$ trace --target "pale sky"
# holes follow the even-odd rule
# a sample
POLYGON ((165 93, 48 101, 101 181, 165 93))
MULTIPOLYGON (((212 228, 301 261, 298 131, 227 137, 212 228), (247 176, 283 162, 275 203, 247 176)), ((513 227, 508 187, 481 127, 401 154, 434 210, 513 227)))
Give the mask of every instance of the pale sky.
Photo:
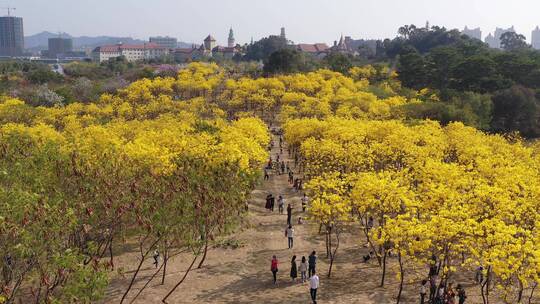
POLYGON ((219 44, 226 44, 229 27, 232 26, 238 43, 250 42, 251 36, 256 40, 271 34, 278 34, 283 25, 286 29, 288 38, 297 43, 303 42, 308 43, 322 42, 331 43, 342 34, 357 38, 395 38, 398 27, 407 24, 425 25, 428 19, 430 24, 462 29, 466 24, 470 27, 481 27, 484 37, 497 26, 506 28, 512 25, 529 40, 533 28, 540 24, 540 0, 515 0, 511 1, 493 0, 0 0, 0 7, 16 6, 15 14, 24 18, 25 36, 46 30, 54 32, 66 32, 74 36, 89 35, 131 36, 135 38, 146 39, 152 35, 169 35, 182 41, 200 43, 210 33, 217 39, 219 44))

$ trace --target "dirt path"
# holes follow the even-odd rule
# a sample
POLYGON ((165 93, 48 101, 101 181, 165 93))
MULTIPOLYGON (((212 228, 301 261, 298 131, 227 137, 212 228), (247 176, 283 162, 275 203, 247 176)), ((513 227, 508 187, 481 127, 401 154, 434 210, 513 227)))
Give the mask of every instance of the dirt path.
MULTIPOLYGON (((308 256, 311 251, 316 250, 319 255, 317 269, 322 283, 318 292, 320 303, 395 303, 393 297, 397 289, 394 275, 390 274, 386 288, 377 287, 380 272, 375 263, 367 264, 361 262, 361 256, 367 253, 367 249, 362 246, 357 233, 355 238, 348 234, 344 235, 341 247, 334 267, 332 280, 326 278, 327 266, 324 254, 324 242, 322 236, 317 236, 318 226, 313 224, 295 225, 294 249, 287 249, 287 240, 284 234, 286 226, 286 214, 278 214, 276 200, 276 210, 272 213, 264 208, 266 194, 271 193, 276 197, 283 194, 287 202, 293 205, 293 225, 297 222, 298 216, 304 216, 301 211, 301 192, 296 193, 288 183, 286 174, 282 175, 271 175, 269 181, 265 181, 252 193, 249 203, 248 227, 235 234, 233 238, 246 245, 236 249, 224 249, 218 248, 210 250, 203 268, 191 272, 186 280, 170 298, 169 303, 310 303, 308 283, 292 283, 289 276, 291 256, 296 255, 299 264, 302 256, 308 256), (270 262, 272 255, 276 255, 280 263, 277 285, 273 285, 270 269, 270 262)), ((159 279, 155 279, 134 303, 160 303, 162 298, 182 276, 191 260, 191 256, 178 256, 170 262, 166 285, 159 285, 159 279)), ((118 276, 113 280, 103 303, 118 303, 127 285, 137 260, 137 256, 133 253, 121 256, 118 260, 119 266, 127 270, 124 279, 118 276)), ((129 295, 133 296, 152 274, 154 270, 150 257, 145 264, 142 274, 129 295)), ((407 286, 402 304, 416 302, 416 283, 407 286)), ((279 141, 275 138, 276 146, 271 152, 274 159, 279 150, 279 141)), ((281 157, 292 164, 295 162, 289 159, 285 148, 281 157)))

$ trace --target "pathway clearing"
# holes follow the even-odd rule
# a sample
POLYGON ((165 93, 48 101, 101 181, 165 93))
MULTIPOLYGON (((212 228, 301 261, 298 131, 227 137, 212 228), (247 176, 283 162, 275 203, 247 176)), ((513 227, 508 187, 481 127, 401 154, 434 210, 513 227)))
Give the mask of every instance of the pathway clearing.
MULTIPOLYGON (((326 278, 328 267, 325 257, 324 236, 317 236, 318 225, 308 223, 297 225, 298 216, 306 217, 301 208, 301 197, 304 192, 295 192, 288 182, 287 174, 279 175, 272 174, 269 180, 263 182, 252 192, 249 203, 248 227, 230 237, 245 246, 235 249, 210 248, 203 268, 192 271, 184 282, 167 301, 171 303, 311 303, 308 283, 292 282, 289 275, 291 257, 296 254, 298 266, 303 256, 308 257, 312 250, 316 250, 318 257, 317 270, 321 283, 318 293, 318 303, 394 303, 393 295, 388 291, 397 291, 397 286, 390 277, 386 288, 378 288, 379 269, 375 262, 368 264, 360 262, 368 250, 360 245, 364 239, 345 234, 334 265, 333 276, 330 280, 326 278), (294 249, 287 249, 287 239, 284 232, 286 228, 286 212, 278 215, 277 200, 278 195, 284 195, 286 202, 294 207, 292 220, 295 230, 294 249), (272 255, 276 255, 279 261, 278 284, 273 285, 270 267, 272 255), (277 198, 274 212, 270 212, 264 208, 266 195, 271 193, 277 198)), ((191 261, 191 256, 179 256, 169 261, 167 279, 165 285, 159 285, 161 278, 155 278, 134 303, 161 303, 161 299, 181 277, 191 261)), ((135 252, 117 257, 117 266, 129 270, 123 278, 117 277, 111 282, 104 303, 118 303, 128 283, 137 256, 135 252)), ((150 257, 145 265, 138 280, 130 294, 133 297, 155 270, 150 257)), ((273 159, 279 152, 279 141, 277 137, 273 140, 276 144, 271 153, 273 159)), ((289 162, 294 172, 294 160, 288 159, 287 150, 283 149, 282 159, 289 162)), ((402 303, 410 303, 406 293, 402 303)), ((410 286, 411 292, 416 290, 415 286, 410 286)))

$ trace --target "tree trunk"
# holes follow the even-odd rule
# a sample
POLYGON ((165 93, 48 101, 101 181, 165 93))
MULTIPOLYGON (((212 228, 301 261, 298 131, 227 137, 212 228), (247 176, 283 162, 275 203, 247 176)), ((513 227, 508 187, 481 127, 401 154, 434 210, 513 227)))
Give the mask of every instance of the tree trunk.
POLYGON ((537 288, 538 284, 536 281, 531 291, 531 293, 528 300, 528 304, 532 304, 531 303, 534 293, 535 289, 537 288))
MULTIPOLYGON (((339 234, 336 229, 335 231, 336 237, 336 246, 333 252, 332 251, 331 247, 330 250, 330 263, 328 273, 328 278, 330 278, 334 261, 337 254, 338 249, 340 244, 339 234)), ((329 236, 331 239, 331 229, 330 232, 330 236, 329 236)))
POLYGON ((114 263, 113 246, 113 236, 111 236, 109 247, 110 262, 111 270, 114 270, 114 263))
POLYGON ((386 271, 386 266, 387 250, 383 248, 384 252, 383 254, 382 265, 382 274, 380 287, 384 287, 386 271))
POLYGON ((482 285, 481 283, 481 292, 483 303, 484 304, 489 304, 489 286, 490 278, 491 266, 488 266, 486 277, 486 279, 482 285))
POLYGON ((523 292, 524 288, 523 283, 519 279, 518 277, 519 288, 518 292, 517 303, 521 303, 521 301, 523 296, 523 292))
POLYGON ((177 289, 179 285, 181 285, 186 278, 189 273, 193 267, 195 263, 197 258, 198 258, 198 254, 196 254, 188 269, 186 271, 184 275, 180 281, 172 288, 162 300, 163 303, 167 303, 166 301, 169 296, 177 289))
POLYGON ((133 275, 128 287, 123 295, 120 303, 122 304, 127 296, 132 287, 137 276, 147 256, 151 250, 158 243, 160 239, 158 238, 149 248, 143 255, 142 250, 142 243, 141 246, 141 259, 135 272, 133 275))
POLYGON ((404 277, 403 262, 401 256, 401 252, 398 252, 398 257, 400 272, 400 281, 399 290, 397 298, 397 304, 401 303, 400 302, 403 288, 404 281, 404 277))
POLYGON ((203 255, 201 260, 197 268, 198 269, 202 268, 204 262, 207 254, 208 244, 208 233, 205 233, 205 242, 203 255))
POLYGON ((162 264, 158 269, 139 291, 138 292, 133 298, 130 302, 130 304, 132 304, 138 297, 143 291, 150 283, 156 276, 161 270, 164 266, 165 265, 163 262, 162 264))
POLYGON ((161 281, 161 285, 164 285, 166 276, 167 265, 169 257, 169 250, 167 247, 164 252, 164 256, 162 265, 163 267, 162 277, 161 281))

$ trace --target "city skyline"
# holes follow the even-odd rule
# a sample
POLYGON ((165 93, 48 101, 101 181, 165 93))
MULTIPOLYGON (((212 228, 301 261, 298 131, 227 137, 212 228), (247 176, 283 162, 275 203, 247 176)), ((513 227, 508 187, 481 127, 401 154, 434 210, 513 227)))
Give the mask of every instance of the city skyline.
POLYGON ((25 36, 45 31, 66 32, 75 36, 97 36, 101 35, 124 36, 147 40, 151 36, 171 36, 185 42, 200 43, 208 34, 212 34, 220 45, 226 45, 230 26, 235 30, 236 41, 243 44, 255 39, 279 33, 281 27, 285 27, 289 38, 293 41, 310 43, 321 42, 331 43, 339 37, 341 33, 357 38, 372 39, 394 38, 399 27, 405 24, 424 25, 427 20, 432 24, 462 30, 466 25, 470 28, 481 27, 484 37, 498 27, 507 28, 513 25, 517 32, 524 34, 530 43, 531 32, 540 22, 534 12, 540 11, 540 4, 530 0, 523 0, 520 7, 509 7, 502 1, 477 0, 473 1, 458 0, 451 3, 434 3, 424 0, 413 0, 406 2, 384 0, 380 1, 368 0, 361 4, 351 0, 332 1, 316 0, 298 0, 294 2, 281 0, 252 3, 246 0, 199 1, 195 4, 187 1, 156 0, 151 3, 135 0, 122 0, 111 2, 99 0, 88 3, 75 3, 65 0, 38 1, 34 0, 19 0, 15 1, 0 1, 5 6, 16 6, 17 10, 11 13, 25 19, 25 36))

